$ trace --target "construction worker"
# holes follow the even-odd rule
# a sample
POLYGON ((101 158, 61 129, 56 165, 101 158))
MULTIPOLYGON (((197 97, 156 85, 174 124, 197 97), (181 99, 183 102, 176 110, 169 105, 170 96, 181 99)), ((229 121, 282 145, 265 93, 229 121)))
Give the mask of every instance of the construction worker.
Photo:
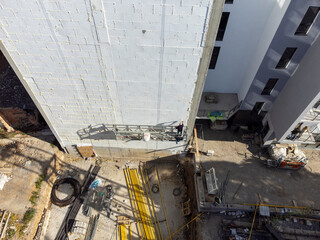
POLYGON ((303 123, 299 123, 294 129, 295 130, 291 131, 291 133, 286 139, 294 141, 295 140, 300 137, 299 134, 302 130, 301 128, 303 123))
POLYGON ((178 126, 176 126, 177 131, 177 135, 180 136, 182 135, 182 133, 184 125, 183 126, 183 121, 181 121, 178 126))
POLYGON ((183 139, 182 134, 183 129, 184 125, 183 126, 183 121, 181 121, 178 126, 174 127, 177 129, 177 136, 175 137, 176 141, 176 144, 183 139))

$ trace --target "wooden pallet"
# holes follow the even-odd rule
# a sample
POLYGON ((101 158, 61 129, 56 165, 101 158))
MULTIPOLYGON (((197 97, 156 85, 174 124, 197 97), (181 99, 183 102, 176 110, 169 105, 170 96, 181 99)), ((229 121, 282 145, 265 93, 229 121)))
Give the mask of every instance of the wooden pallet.
POLYGON ((187 216, 191 214, 190 201, 188 201, 183 203, 182 204, 182 212, 183 216, 187 216))
POLYGON ((117 224, 119 225, 124 224, 125 225, 129 225, 130 223, 131 222, 129 217, 125 216, 117 216, 117 224))
POLYGON ((95 154, 92 146, 77 146, 77 149, 83 158, 86 158, 95 157, 95 154))

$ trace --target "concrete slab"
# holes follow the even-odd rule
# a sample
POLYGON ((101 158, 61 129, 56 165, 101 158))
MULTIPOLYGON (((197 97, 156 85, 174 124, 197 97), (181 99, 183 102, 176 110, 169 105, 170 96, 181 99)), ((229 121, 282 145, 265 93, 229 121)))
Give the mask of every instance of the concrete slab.
POLYGON ((202 95, 201 99, 197 116, 197 118, 207 118, 208 113, 214 111, 229 111, 239 103, 237 94, 233 93, 219 93, 207 92, 203 92, 202 95), (217 97, 217 103, 206 103, 205 101, 205 97, 209 94, 215 94, 217 97))

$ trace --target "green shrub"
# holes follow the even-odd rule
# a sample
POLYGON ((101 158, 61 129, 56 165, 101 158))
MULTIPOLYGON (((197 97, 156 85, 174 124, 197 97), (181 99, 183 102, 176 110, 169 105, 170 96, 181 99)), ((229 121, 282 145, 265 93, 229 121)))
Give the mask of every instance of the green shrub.
POLYGON ((7 232, 7 234, 8 238, 12 238, 15 234, 17 232, 13 229, 9 229, 7 232))
POLYGON ((26 230, 28 226, 29 225, 25 224, 24 225, 23 224, 19 230, 19 236, 22 236, 24 234, 25 228, 26 230))
POLYGON ((33 208, 29 208, 25 213, 23 219, 23 223, 26 224, 27 224, 31 221, 35 214, 35 209, 33 208))
POLYGON ((33 205, 36 205, 36 202, 39 197, 39 193, 34 191, 33 191, 31 196, 29 200, 33 205))
POLYGON ((37 189, 40 189, 43 181, 44 181, 45 176, 44 175, 40 175, 39 178, 35 183, 37 189))

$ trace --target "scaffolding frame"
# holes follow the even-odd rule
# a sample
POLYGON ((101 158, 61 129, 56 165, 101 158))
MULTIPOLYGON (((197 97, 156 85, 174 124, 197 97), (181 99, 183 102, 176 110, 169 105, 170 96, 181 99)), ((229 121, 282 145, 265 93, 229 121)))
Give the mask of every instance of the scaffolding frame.
POLYGON ((187 139, 187 127, 184 127, 182 134, 178 136, 175 126, 166 126, 158 125, 154 126, 150 125, 126 125, 104 124, 100 124, 98 125, 90 126, 86 128, 79 130, 77 133, 81 139, 94 139, 99 137, 99 139, 120 140, 144 140, 144 134, 150 133, 150 140, 163 141, 176 141, 179 137, 179 141, 187 139))

